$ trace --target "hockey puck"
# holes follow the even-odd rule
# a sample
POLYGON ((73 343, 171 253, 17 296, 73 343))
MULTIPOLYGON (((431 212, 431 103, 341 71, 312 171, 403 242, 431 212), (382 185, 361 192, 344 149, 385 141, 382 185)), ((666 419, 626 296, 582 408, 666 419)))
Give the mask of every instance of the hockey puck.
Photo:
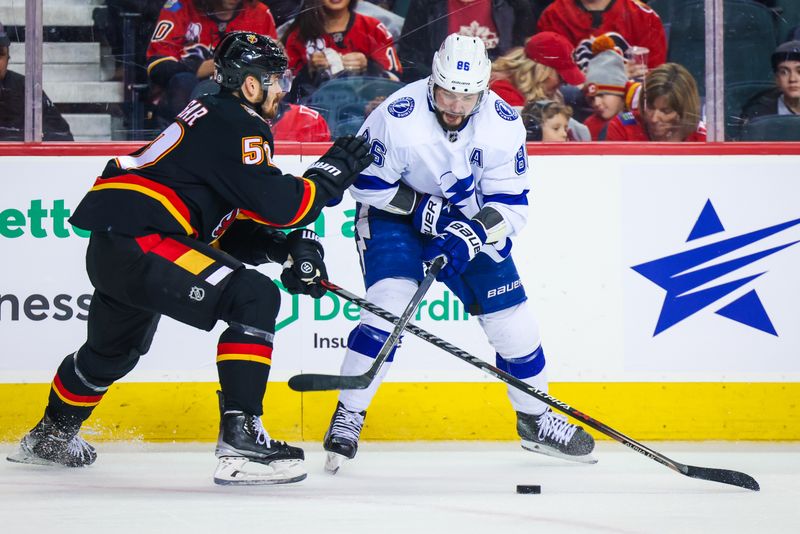
POLYGON ((516 485, 516 492, 519 494, 541 494, 541 485, 516 485))

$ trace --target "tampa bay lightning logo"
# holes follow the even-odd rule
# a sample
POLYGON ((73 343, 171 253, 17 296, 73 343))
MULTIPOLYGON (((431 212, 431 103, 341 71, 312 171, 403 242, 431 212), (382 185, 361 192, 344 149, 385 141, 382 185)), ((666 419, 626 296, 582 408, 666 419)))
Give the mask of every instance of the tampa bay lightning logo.
POLYGON ((494 106, 496 111, 500 117, 508 121, 512 121, 518 118, 518 113, 505 102, 503 100, 497 99, 494 106))
POLYGON ((415 104, 413 98, 409 97, 402 97, 389 104, 388 111, 391 115, 398 118, 402 118, 410 115, 414 108, 415 104))
POLYGON ((471 174, 464 178, 458 178, 451 172, 446 172, 440 179, 444 187, 446 187, 445 194, 449 202, 461 208, 465 207, 464 201, 473 197, 475 189, 475 183, 474 176, 471 174))
MULTIPOLYGON (((721 278, 731 278, 730 273, 789 247, 800 241, 792 241, 718 263, 713 261, 799 224, 799 218, 736 236, 726 238, 710 244, 661 258, 631 268, 667 292, 653 336, 673 326, 763 275, 766 271, 713 285, 712 281, 721 278)), ((755 289, 753 289, 715 311, 719 315, 753 328, 774 335, 778 335, 755 289)), ((707 200, 686 242, 726 231, 710 200, 707 200)))

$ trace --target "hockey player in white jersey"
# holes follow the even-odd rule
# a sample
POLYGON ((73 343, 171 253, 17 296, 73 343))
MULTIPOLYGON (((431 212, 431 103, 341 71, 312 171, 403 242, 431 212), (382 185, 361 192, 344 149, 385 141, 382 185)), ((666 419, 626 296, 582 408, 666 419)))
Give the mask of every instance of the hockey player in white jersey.
MULTIPOLYGON (((434 57, 431 77, 412 83, 393 94, 369 116, 359 132, 370 141, 374 161, 349 189, 357 203, 356 237, 368 300, 399 316, 423 277, 423 263, 443 254, 447 261, 437 277, 462 301, 464 308, 476 317, 496 352, 496 366, 542 391, 547 391, 546 367, 537 324, 511 256, 511 238, 524 227, 527 217, 529 182, 524 125, 516 112, 488 88, 491 66, 482 40, 453 34, 448 36, 434 57)), ((572 424, 535 398, 510 387, 508 393, 517 415, 517 429, 524 449, 564 458, 592 463, 593 438, 580 427, 572 424)), ((323 444, 327 454, 326 469, 334 474, 344 460, 354 458, 367 409, 395 354, 391 355, 368 389, 342 391, 323 444)), ((369 369, 393 325, 365 311, 358 326, 351 332, 341 374, 358 375, 369 369)))

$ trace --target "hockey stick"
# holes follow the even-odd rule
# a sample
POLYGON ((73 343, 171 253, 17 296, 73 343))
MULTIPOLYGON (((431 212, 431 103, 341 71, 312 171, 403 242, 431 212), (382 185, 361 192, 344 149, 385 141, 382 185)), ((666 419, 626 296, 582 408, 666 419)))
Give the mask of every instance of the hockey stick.
MULTIPOLYGON (((753 477, 741 472, 724 469, 700 467, 682 464, 671 459, 572 407, 556 398, 529 385, 511 375, 428 332, 413 324, 406 327, 407 331, 441 349, 478 368, 500 380, 536 398, 554 408, 581 421, 585 424, 641 454, 683 475, 693 478, 724 483, 756 491, 760 489, 759 485, 753 477)), ((385 310, 327 281, 322 281, 323 286, 331 292, 388 321, 393 322, 397 321, 397 317, 385 310)))
MULTIPOLYGON (((302 374, 291 377, 288 382, 290 388, 298 392, 315 391, 357 389, 365 389, 371 384, 385 361, 389 356, 418 306, 445 262, 444 256, 439 256, 433 261, 426 275, 400 317, 392 316, 393 318, 390 322, 395 324, 394 328, 384 343, 371 366, 364 374, 350 376, 315 374, 302 374)), ((332 284, 323 280, 322 285, 327 288, 332 284)))

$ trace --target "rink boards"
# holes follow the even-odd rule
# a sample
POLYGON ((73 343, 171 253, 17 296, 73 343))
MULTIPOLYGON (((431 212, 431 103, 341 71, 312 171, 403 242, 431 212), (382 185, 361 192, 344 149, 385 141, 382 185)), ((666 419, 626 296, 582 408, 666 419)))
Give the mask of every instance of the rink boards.
MULTIPOLYGON (((554 395, 598 419, 640 439, 800 439, 800 308, 800 263, 799 150, 791 145, 755 149, 742 146, 736 155, 730 145, 680 150, 637 146, 596 145, 590 148, 531 147, 531 216, 527 228, 515 240, 513 255, 539 321, 554 395)), ((0 146, 0 239, 3 261, 0 267, 0 440, 15 438, 40 416, 54 371, 62 357, 82 344, 91 287, 82 267, 87 235, 65 221, 110 156, 130 152, 132 146, 65 145, 61 148, 26 150, 0 146)), ((391 440, 428 439, 514 439, 514 417, 501 384, 443 352, 407 335, 402 349, 368 416, 364 438, 391 440)), ((132 373, 110 391, 93 416, 91 426, 98 438, 162 440, 210 440, 216 436, 214 347, 222 326, 207 334, 164 318, 151 350, 132 373)), ((267 426, 280 439, 321 439, 335 402, 335 394, 294 394, 285 380, 299 372, 337 372, 347 335, 358 319, 357 309, 329 295, 318 301, 284 294, 265 409, 267 426)), ((420 307, 417 324, 472 353, 494 363, 494 355, 477 324, 443 286, 437 284, 420 307)), ((352 292, 364 294, 353 236, 354 203, 348 196, 340 206, 328 210, 312 227, 323 237, 330 279, 352 292)), ((287 172, 301 173, 315 159, 320 147, 278 147, 276 163, 287 172)), ((262 271, 277 279, 279 269, 266 265, 262 271)))

